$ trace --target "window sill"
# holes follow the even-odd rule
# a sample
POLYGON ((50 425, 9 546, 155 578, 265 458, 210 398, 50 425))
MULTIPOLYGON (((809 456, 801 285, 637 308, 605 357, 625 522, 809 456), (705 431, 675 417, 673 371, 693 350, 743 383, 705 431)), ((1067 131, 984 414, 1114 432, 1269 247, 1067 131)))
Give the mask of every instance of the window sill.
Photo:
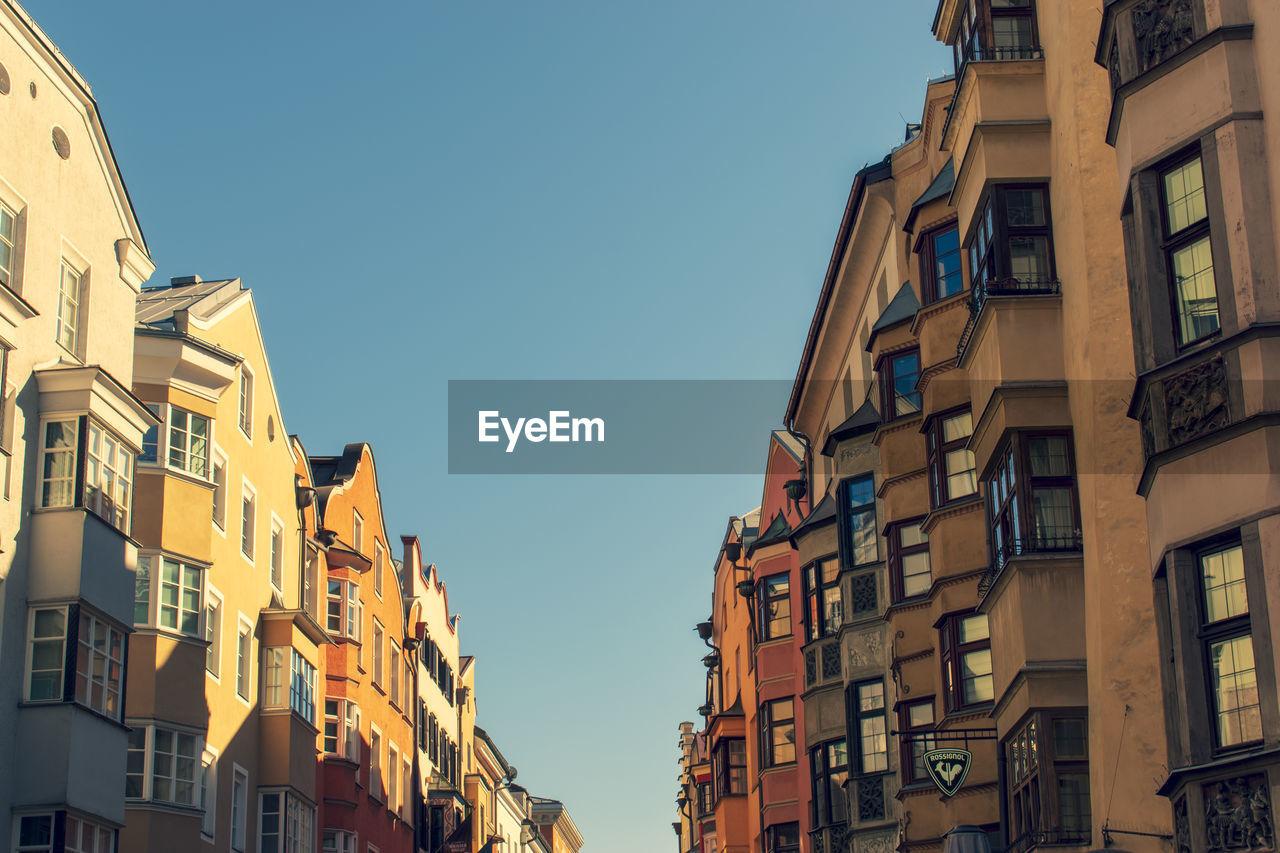
POLYGON ((155 800, 141 799, 126 799, 126 809, 142 809, 163 812, 177 815, 195 817, 203 817, 204 811, 199 806, 178 804, 155 800))

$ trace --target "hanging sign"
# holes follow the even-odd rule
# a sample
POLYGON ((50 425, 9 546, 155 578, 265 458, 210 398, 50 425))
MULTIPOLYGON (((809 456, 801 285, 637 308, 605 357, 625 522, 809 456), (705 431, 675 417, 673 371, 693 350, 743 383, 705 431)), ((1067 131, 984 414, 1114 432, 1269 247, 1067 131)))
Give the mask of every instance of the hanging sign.
POLYGON ((922 757, 929 776, 944 795, 949 797, 954 796, 963 784, 972 762, 972 754, 965 749, 941 748, 925 752, 922 757))

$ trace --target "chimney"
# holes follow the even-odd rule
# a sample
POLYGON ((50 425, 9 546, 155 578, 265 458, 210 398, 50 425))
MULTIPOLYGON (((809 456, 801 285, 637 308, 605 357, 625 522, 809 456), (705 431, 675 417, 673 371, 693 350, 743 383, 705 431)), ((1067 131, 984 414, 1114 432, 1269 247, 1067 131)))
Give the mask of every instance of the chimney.
POLYGON ((202 283, 202 278, 198 275, 171 277, 171 287, 177 287, 202 283))

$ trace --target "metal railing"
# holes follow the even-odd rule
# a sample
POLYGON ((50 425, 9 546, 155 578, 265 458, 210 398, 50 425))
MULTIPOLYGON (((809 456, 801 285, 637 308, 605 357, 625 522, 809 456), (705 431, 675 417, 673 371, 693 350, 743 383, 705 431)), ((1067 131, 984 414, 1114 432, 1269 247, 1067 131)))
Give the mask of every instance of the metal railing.
POLYGON ((1068 531, 1064 529, 1044 534, 1009 539, 998 547, 993 547, 993 560, 979 583, 978 590, 980 595, 985 595, 1010 561, 1017 557, 1034 553, 1063 553, 1078 552, 1082 550, 1082 534, 1080 530, 1068 531))
POLYGON ((1023 834, 1012 841, 1006 848, 1005 853, 1025 853, 1041 846, 1066 845, 1088 845, 1091 841, 1091 829, 1064 829, 1054 828, 1046 830, 1034 830, 1023 834))

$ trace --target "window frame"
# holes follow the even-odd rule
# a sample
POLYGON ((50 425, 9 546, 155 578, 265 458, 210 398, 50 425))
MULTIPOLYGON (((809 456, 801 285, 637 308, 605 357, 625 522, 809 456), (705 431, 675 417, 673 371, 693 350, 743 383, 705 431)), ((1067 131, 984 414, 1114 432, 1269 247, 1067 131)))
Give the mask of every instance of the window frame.
POLYGON ((1078 828, 1073 833, 1063 828, 1063 805, 1061 783, 1064 777, 1084 777, 1086 784, 1084 804, 1089 807, 1088 788, 1089 763, 1088 750, 1088 722, 1085 708, 1058 710, 1040 710, 1029 713, 999 742, 1004 782, 1002 795, 1008 816, 1005 829, 1009 848, 1026 849, 1025 840, 1029 838, 1045 844, 1087 844, 1092 834, 1092 813, 1088 829, 1078 828), (1083 752, 1076 755, 1059 754, 1057 726, 1061 723, 1080 723, 1083 752))
POLYGON ((55 339, 60 347, 78 360, 82 361, 84 329, 84 310, 86 299, 89 270, 87 264, 76 264, 69 260, 64 252, 60 260, 59 283, 57 294, 57 308, 55 314, 55 339), (68 292, 67 282, 68 276, 74 281, 73 294, 68 292), (63 316, 69 301, 71 308, 70 317, 63 316))
POLYGON ((803 589, 805 605, 803 619, 805 644, 837 635, 843 623, 843 605, 840 581, 840 562, 838 556, 834 555, 816 559, 802 567, 803 589), (825 577, 830 567, 830 578, 825 577))
MULTIPOLYGON (((1264 740, 1261 706, 1261 688, 1258 682, 1258 655, 1253 639, 1252 613, 1248 597, 1246 557, 1243 540, 1236 531, 1232 536, 1218 538, 1200 544, 1192 550, 1197 604, 1195 610, 1197 621, 1195 636, 1200 642, 1203 661, 1202 677, 1206 692, 1209 722, 1213 730, 1212 749, 1215 755, 1228 754, 1256 746, 1264 740), (1248 639, 1253 660, 1253 688, 1258 700, 1251 707, 1256 709, 1259 737, 1224 744, 1222 728, 1222 711, 1219 707, 1218 681, 1215 677, 1212 646, 1242 639, 1248 639), (1205 557, 1238 550, 1242 577, 1239 582, 1243 587, 1245 610, 1210 621, 1205 584, 1205 557)), ((1247 706, 1237 706, 1237 712, 1247 706)))
POLYGON ((73 704, 112 721, 121 722, 124 718, 125 667, 128 656, 128 629, 80 602, 70 604, 29 607, 25 633, 22 702, 33 704, 73 704), (36 667, 37 644, 54 644, 58 646, 56 669, 50 666, 36 667), (59 633, 36 636, 41 614, 59 614, 61 624, 59 633), (100 656, 105 658, 105 677, 101 682, 101 701, 93 701, 94 661, 100 656), (54 673, 50 695, 36 695, 33 691, 35 673, 54 673), (83 635, 87 618, 90 631, 101 625, 105 632, 105 653, 98 649, 92 633, 87 641, 83 635))
POLYGON ((251 565, 255 564, 257 519, 256 489, 247 478, 242 478, 241 503, 241 529, 240 533, 241 543, 240 551, 241 557, 251 565))
POLYGON ((1217 263, 1214 258, 1212 221, 1203 153, 1198 143, 1178 152, 1155 168, 1157 194, 1160 248, 1166 278, 1174 345, 1179 352, 1221 335, 1222 317, 1220 291, 1218 287, 1217 263), (1179 303, 1181 296, 1174 264, 1174 254, 1203 242, 1207 245, 1210 256, 1210 270, 1213 275, 1215 329, 1190 339, 1185 338, 1179 303), (1199 163, 1201 175, 1200 191, 1204 200, 1205 214, 1203 218, 1190 223, 1177 231, 1172 231, 1169 222, 1169 200, 1166 178, 1193 162, 1199 163))
POLYGON ((963 642, 961 633, 963 622, 980 616, 985 622, 987 615, 974 611, 961 611, 946 615, 938 623, 940 640, 939 647, 942 672, 941 684, 946 714, 968 713, 973 710, 991 706, 995 702, 994 687, 994 676, 991 670, 966 680, 963 668, 966 657, 986 651, 990 666, 991 642, 989 621, 985 624, 986 636, 977 639, 963 642), (990 679, 992 698, 966 702, 964 686, 967 680, 975 680, 990 679))
MULTIPOLYGON (((929 539, 927 534, 920 528, 926 517, 921 516, 915 518, 896 521, 886 527, 885 535, 888 545, 889 557, 888 562, 892 594, 894 603, 929 597, 934 581, 932 573, 929 539), (906 578, 904 564, 906 558, 921 555, 926 556, 927 576, 928 580, 923 590, 908 594, 906 590, 906 578), (912 527, 917 529, 922 541, 907 545, 902 544, 902 533, 912 527)), ((918 577, 921 573, 917 572, 911 577, 918 577)))
POLYGON ((764 853, 800 853, 800 831, 798 822, 793 821, 779 824, 772 824, 765 828, 764 837, 764 853), (790 836, 784 839, 779 837, 786 831, 790 836))
POLYGON ((744 796, 748 793, 746 737, 720 737, 712 750, 712 767, 716 801, 732 796, 744 796))
POLYGON ((255 378, 254 371, 246 363, 241 363, 239 368, 237 421, 239 430, 251 444, 253 439, 253 427, 255 378))
POLYGON ((763 642, 792 637, 794 633, 791 617, 791 599, 790 595, 791 581, 790 572, 782 572, 758 578, 756 592, 757 621, 759 642, 763 642), (777 613, 769 613, 770 608, 780 608, 784 606, 786 610, 785 619, 786 633, 773 633, 770 627, 780 620, 777 613), (779 583, 786 584, 781 592, 771 589, 779 583))
POLYGON ((321 744, 323 756, 341 758, 358 764, 360 760, 360 729, 361 715, 359 705, 354 700, 343 697, 325 697, 323 701, 324 721, 321 744), (330 721, 333 721, 333 733, 330 735, 330 721), (329 741, 333 741, 334 750, 329 749, 329 741), (334 713, 329 713, 332 704, 334 713), (338 746, 342 747, 341 751, 336 750, 338 746))
POLYGON ((880 548, 878 537, 878 504, 874 472, 867 472, 842 479, 837 488, 837 514, 839 526, 838 545, 840 570, 852 570, 876 564, 881 561, 880 548), (863 520, 858 529, 869 538, 861 544, 855 542, 855 523, 860 516, 863 520), (858 553, 860 549, 866 550, 862 555, 858 553), (862 500, 854 505, 853 500, 862 500))
POLYGON ((972 413, 970 406, 964 405, 931 415, 925 425, 927 460, 931 509, 935 510, 956 502, 976 497, 979 493, 976 460, 968 445, 973 433, 972 413), (950 441, 946 440, 946 424, 966 415, 970 418, 968 432, 950 441), (965 494, 953 495, 951 491, 951 478, 968 472, 972 483, 972 490, 965 494), (954 474, 949 467, 949 456, 960 451, 967 453, 968 468, 954 474))
POLYGON ((203 758, 205 749, 203 733, 169 725, 158 725, 152 722, 132 723, 127 751, 143 757, 141 768, 126 770, 126 802, 155 802, 199 810, 202 781, 203 758), (158 742, 160 734, 169 735, 173 751, 164 753, 168 767, 163 769, 158 758, 158 742), (168 775, 160 774, 159 779, 169 782, 171 797, 157 796, 157 773, 166 770, 168 775), (137 795, 128 794, 128 776, 140 777, 141 787, 137 795), (176 797, 179 784, 190 785, 191 793, 190 802, 176 797), (190 776, 178 776, 184 758, 190 765, 190 776), (180 752, 181 738, 190 738, 190 752, 180 752), (141 735, 141 746, 136 743, 137 735, 141 735))
POLYGON ((270 514, 269 560, 269 577, 272 588, 277 592, 283 594, 284 582, 285 548, 284 525, 278 515, 273 510, 270 514))
POLYGON ((217 444, 212 444, 209 467, 210 471, 210 479, 214 486, 212 506, 212 522, 219 534, 225 538, 226 534, 228 509, 228 468, 229 460, 227 455, 217 444))
POLYGON ((15 293, 21 293, 17 281, 20 277, 20 269, 24 206, 20 210, 0 199, 0 246, 8 249, 8 265, 0 264, 0 285, 15 293), (7 213, 10 223, 10 233, 6 236, 3 230, 3 219, 7 213))
POLYGON ((999 445, 989 466, 990 474, 981 481, 986 498, 986 518, 993 563, 998 569, 1014 558, 1029 553, 1079 551, 1082 546, 1077 467, 1074 452, 1074 435, 1071 429, 1031 429, 1011 431, 999 445), (1068 488, 1074 525, 1070 536, 1042 537, 1036 533, 1035 491, 1068 488), (1037 439, 1062 439, 1065 445, 1068 474, 1032 474, 1030 443, 1037 439))
POLYGON ((795 764, 797 752, 795 696, 785 696, 762 701, 760 705, 759 714, 761 769, 765 770, 795 764), (785 736, 789 731, 791 755, 789 759, 777 757, 779 744, 774 742, 773 735, 780 731, 785 736), (776 709, 784 703, 790 706, 790 716, 777 716, 776 709))
POLYGON ((1057 292, 1057 270, 1053 234, 1052 198, 1048 182, 1011 182, 990 185, 977 204, 967 240, 961 246, 969 267, 971 286, 981 300, 990 295, 1026 292, 1037 293, 1057 292), (1023 280, 1013 274, 1011 244, 1014 238, 1043 238, 1046 242, 1046 274, 1043 278, 1023 280), (1042 194, 1044 221, 1042 225, 1015 225, 1009 222, 1008 194, 1016 191, 1037 191, 1042 194))
POLYGON ((222 645, 222 623, 224 600, 219 591, 210 585, 206 585, 204 604, 204 636, 208 646, 206 653, 206 674, 217 683, 221 681, 222 645))
MULTIPOLYGON (((39 422, 39 467, 36 506, 39 510, 81 509, 92 514, 127 537, 131 534, 132 502, 135 496, 136 465, 137 453, 119 436, 87 413, 42 418, 39 422), (123 502, 116 487, 122 481, 118 476, 114 481, 101 475, 105 469, 100 456, 92 457, 89 438, 96 429, 101 441, 111 440, 120 454, 128 460, 123 502), (57 424, 72 424, 71 444, 50 448, 50 427, 57 424), (56 476, 47 476, 50 466, 46 459, 49 454, 58 454, 70 460, 69 471, 61 470, 68 467, 65 461, 56 468, 56 476), (117 497, 102 500, 104 480, 112 484, 108 489, 117 497), (100 473, 97 482, 91 482, 90 468, 95 466, 100 473), (50 491, 50 484, 61 484, 57 495, 50 491)), ((110 469, 118 474, 120 466, 110 469)))
POLYGON ((923 370, 919 347, 910 347, 880 355, 875 371, 880 374, 881 409, 886 423, 899 419, 917 416, 922 412, 922 392, 916 388, 923 370), (900 379, 905 379, 912 375, 916 376, 910 392, 898 393, 897 386, 900 379), (909 359, 915 359, 914 374, 899 368, 898 364, 909 359), (904 407, 900 409, 900 403, 913 404, 914 408, 904 407))
POLYGON ((235 693, 240 700, 248 706, 253 690, 253 683, 252 678, 253 670, 252 663, 254 658, 253 649, 253 625, 242 612, 238 614, 236 651, 237 655, 235 693))
MULTIPOLYGON (((206 615, 209 588, 207 580, 210 567, 182 559, 163 551, 151 550, 138 553, 135 576, 134 625, 158 631, 173 636, 207 640, 206 615), (165 607, 163 603, 165 586, 177 586, 177 603, 173 608, 173 625, 164 624, 165 607), (169 565, 178 567, 176 581, 167 579, 166 572, 169 565), (196 607, 187 607, 185 599, 188 593, 197 593, 196 607), (189 631, 183 627, 187 616, 194 616, 195 622, 189 631), (141 621, 136 618, 145 603, 146 619, 141 621), (188 584, 188 573, 195 573, 195 584, 188 584), (145 601, 142 595, 145 588, 145 601)), ((214 590, 221 604, 221 594, 214 590)))
POLYGON ((325 595, 324 626, 327 633, 336 640, 362 644, 361 635, 363 623, 363 602, 359 595, 361 587, 358 581, 344 578, 328 577, 325 583, 325 595), (340 624, 337 630, 330 627, 330 620, 336 616, 340 624), (332 611, 336 602, 337 612, 332 611), (335 597, 335 585, 338 589, 335 597))
POLYGON ((920 783, 933 784, 926 769, 922 766, 917 774, 917 758, 923 756, 923 753, 937 747, 937 740, 928 734, 936 731, 937 719, 937 710, 935 697, 929 696, 907 702, 901 702, 898 708, 900 743, 899 768, 903 786, 920 783), (911 712, 913 708, 921 708, 926 706, 929 710, 929 723, 913 724, 911 712))
POLYGON ((856 738, 857 748, 847 755, 847 765, 850 776, 878 776, 889 772, 888 717, 887 694, 883 677, 854 681, 847 685, 845 692, 847 731, 848 738, 856 738), (863 688, 879 688, 879 707, 863 709, 863 693, 863 688), (868 737, 873 745, 878 742, 878 749, 867 750, 868 737), (866 723, 872 724, 872 731, 865 730, 866 723), (879 760, 870 762, 868 758, 878 756, 879 760), (873 729, 878 721, 879 732, 873 729))
POLYGON ((248 809, 249 777, 247 771, 238 764, 233 764, 231 823, 231 835, 230 844, 232 850, 242 853, 246 850, 248 830, 248 809))
POLYGON ((963 293, 967 288, 967 281, 964 272, 964 251, 961 241, 957 220, 952 219, 922 233, 919 239, 917 252, 921 275, 923 304, 928 305, 963 293), (954 251, 956 265, 954 271, 940 277, 938 268, 939 258, 951 255, 951 251, 938 254, 938 240, 951 233, 955 234, 956 247, 954 251), (959 288, 950 293, 940 293, 939 284, 942 279, 949 279, 953 276, 959 279, 959 288))
POLYGON ((1034 0, 1029 0, 1025 6, 998 10, 994 9, 988 0, 968 0, 962 3, 959 26, 949 45, 952 49, 956 78, 960 78, 970 61, 1011 61, 1037 59, 1042 58, 1042 50, 1039 40, 1037 9, 1034 0), (1030 43, 1025 46, 999 48, 995 47, 994 23, 997 18, 1029 17, 1030 21, 1030 43))
MULTIPOLYGON (((201 481, 212 482, 212 450, 214 442, 214 418, 166 403, 166 416, 164 420, 164 467, 182 472, 201 481), (195 434, 194 424, 197 420, 203 422, 205 434, 201 437, 195 434), (203 439, 203 449, 197 456, 193 449, 197 439, 203 439), (179 414, 184 419, 185 427, 176 426, 179 414), (199 465, 192 464, 192 460, 199 460, 199 465), (176 437, 182 437, 180 444, 176 441, 176 437), (201 467, 202 471, 193 470, 201 467)), ((161 449, 157 443, 157 459, 161 449)))
POLYGON ((846 823, 849 819, 849 809, 844 787, 849 777, 849 760, 846 738, 836 738, 819 743, 809 750, 811 781, 810 814, 810 831, 846 823), (843 750, 844 765, 831 762, 832 754, 843 750), (836 781, 843 774, 843 779, 836 781))

